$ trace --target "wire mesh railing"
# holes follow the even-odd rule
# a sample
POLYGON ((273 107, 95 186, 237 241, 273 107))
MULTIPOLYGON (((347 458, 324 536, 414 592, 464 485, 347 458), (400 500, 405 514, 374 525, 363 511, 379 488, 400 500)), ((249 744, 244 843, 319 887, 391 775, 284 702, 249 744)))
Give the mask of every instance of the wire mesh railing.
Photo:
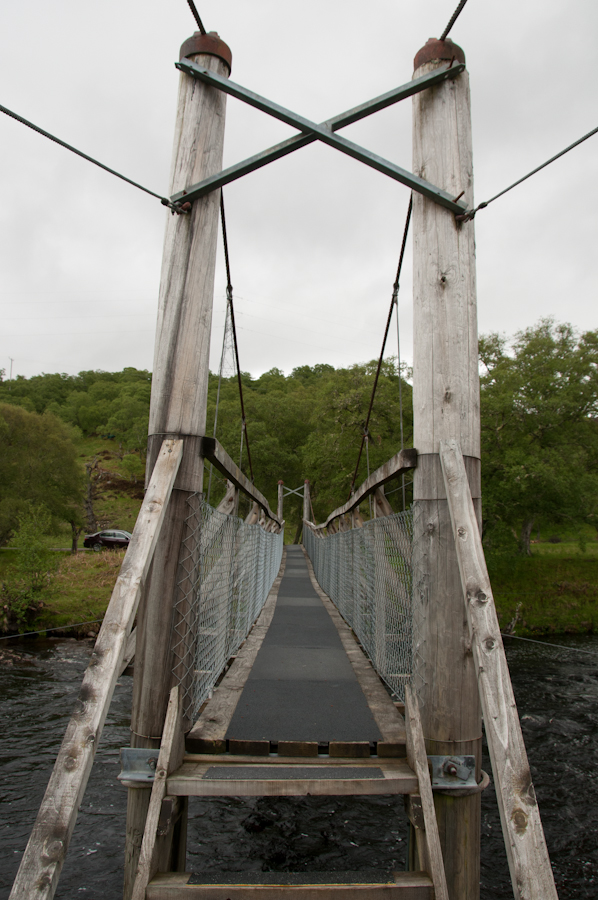
POLYGON ((412 587, 412 557, 413 513, 409 511, 369 521, 359 528, 324 536, 305 525, 303 540, 318 582, 331 599, 348 625, 352 628, 379 675, 400 699, 404 699, 404 685, 412 680, 414 668, 414 641, 412 587))
POLYGON ((186 520, 179 562, 173 618, 173 649, 175 678, 182 689, 184 715, 192 720, 215 685, 227 662, 244 640, 264 605, 281 563, 284 534, 267 532, 258 525, 248 525, 240 518, 223 514, 207 504, 199 493, 188 498, 189 514, 186 520))

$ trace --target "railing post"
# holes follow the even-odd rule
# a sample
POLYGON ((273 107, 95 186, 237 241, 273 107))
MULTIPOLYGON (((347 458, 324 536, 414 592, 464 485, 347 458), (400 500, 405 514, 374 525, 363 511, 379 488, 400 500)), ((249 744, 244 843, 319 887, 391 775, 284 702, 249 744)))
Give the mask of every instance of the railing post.
MULTIPOLYGON (((424 662, 419 690, 427 752, 436 755, 474 754, 478 761, 478 779, 481 748, 481 717, 477 683, 471 652, 456 553, 439 456, 440 440, 456 439, 462 447, 478 516, 480 512, 480 441, 474 222, 458 223, 453 214, 419 194, 413 194, 414 273, 414 443, 419 455, 414 477, 415 522, 414 527, 414 592, 421 619, 418 651, 424 662)), ((453 80, 422 92, 413 98, 413 170, 473 207, 473 176, 468 72, 464 71, 453 80)), ((480 795, 455 798, 436 793, 435 802, 450 900, 477 900, 479 893, 480 795)), ((415 58, 415 77, 421 76, 449 60, 465 61, 463 51, 450 41, 430 40, 415 58)))
MULTIPOLYGON (((131 730, 133 747, 159 747, 172 681, 172 650, 170 639, 179 556, 189 495, 203 490, 203 460, 199 454, 200 436, 205 434, 209 364, 209 352, 220 193, 216 191, 194 202, 187 215, 168 216, 164 243, 150 413, 147 472, 149 478, 163 437, 184 437, 184 454, 155 554, 151 578, 139 611, 131 730)), ((172 194, 221 169, 226 103, 225 94, 181 73, 180 78, 170 188, 172 194)), ((144 789, 129 790, 127 824, 124 897, 130 898, 151 791, 144 789)), ((181 57, 187 57, 226 77, 230 71, 231 56, 229 48, 213 33, 203 36, 197 33, 181 47, 181 57)))
POLYGON ((283 516, 283 505, 284 487, 284 483, 281 479, 278 482, 278 488, 277 517, 281 523, 282 522, 283 516))
POLYGON ((304 484, 303 509, 303 521, 311 521, 310 512, 310 483, 308 479, 305 479, 304 484))

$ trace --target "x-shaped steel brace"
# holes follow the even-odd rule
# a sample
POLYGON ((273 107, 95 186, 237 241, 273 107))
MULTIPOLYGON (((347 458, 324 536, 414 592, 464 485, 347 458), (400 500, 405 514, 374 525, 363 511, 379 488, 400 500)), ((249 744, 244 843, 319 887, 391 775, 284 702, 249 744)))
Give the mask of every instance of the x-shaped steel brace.
POLYGON ((318 125, 223 77, 186 59, 175 64, 178 69, 245 102, 298 129, 301 133, 172 196, 171 201, 175 204, 190 202, 310 143, 319 140, 396 180, 447 208, 456 215, 463 215, 467 210, 466 203, 457 200, 441 189, 389 161, 334 133, 337 130, 445 80, 455 78, 465 69, 465 64, 457 63, 440 68, 318 125))

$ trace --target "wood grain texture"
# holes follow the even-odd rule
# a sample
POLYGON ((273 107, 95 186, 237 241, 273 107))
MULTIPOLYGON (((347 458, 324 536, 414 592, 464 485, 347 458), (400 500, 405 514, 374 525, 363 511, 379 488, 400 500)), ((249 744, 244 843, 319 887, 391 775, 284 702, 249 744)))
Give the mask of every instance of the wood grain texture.
POLYGON ((182 441, 165 441, 150 482, 83 681, 72 717, 69 723, 35 823, 10 895, 11 900, 22 900, 33 897, 48 900, 53 897, 91 769, 115 686, 121 670, 128 639, 137 610, 142 590, 151 562, 183 452, 182 441))
MULTIPOLYGON (((416 674, 423 729, 428 753, 473 753, 476 757, 478 779, 481 748, 481 712, 465 614, 462 606, 459 573, 447 504, 443 493, 437 456, 441 439, 458 438, 471 461, 472 482, 479 483, 480 427, 475 249, 473 222, 459 224, 451 213, 419 195, 414 194, 412 223, 414 262, 414 366, 413 385, 414 440, 423 464, 414 471, 414 529, 413 552, 414 601, 421 666, 416 674)), ((465 70, 455 80, 424 91, 413 100, 413 170, 455 196, 461 194, 468 207, 473 206, 473 183, 469 75, 465 70)), ((479 900, 480 797, 455 798, 435 794, 434 800, 449 892, 452 900, 479 900)), ((421 66, 415 75, 423 75, 442 65, 438 60, 421 66)))
POLYGON ((270 519, 281 525, 281 521, 271 510, 267 500, 261 492, 257 490, 251 482, 243 473, 216 439, 209 437, 202 437, 200 452, 204 458, 211 462, 217 470, 221 472, 231 482, 251 499, 258 504, 261 510, 265 512, 270 519))
POLYGON ((172 796, 201 796, 206 797, 229 796, 319 796, 409 794, 418 791, 417 777, 404 759, 386 759, 370 758, 357 761, 353 758, 309 757, 292 758, 286 757, 251 757, 253 763, 248 763, 246 757, 226 755, 222 757, 185 757, 182 766, 169 777, 167 783, 167 793, 172 796), (276 770, 281 764, 286 768, 298 766, 302 772, 313 766, 320 768, 327 765, 337 768, 344 763, 349 772, 346 778, 307 777, 302 773, 296 778, 276 778, 276 770), (245 777, 220 779, 203 777, 212 766, 225 766, 230 769, 254 764, 263 769, 265 765, 273 772, 269 779, 245 777), (373 768, 382 770, 383 778, 355 777, 350 770, 357 765, 361 768, 369 763, 373 768))
POLYGON ((200 717, 187 736, 187 745, 190 750, 200 749, 196 742, 208 740, 213 741, 224 741, 231 720, 252 667, 273 617, 279 589, 286 566, 286 547, 283 554, 279 571, 262 610, 246 640, 239 650, 230 668, 206 705, 200 717))
MULTIPOLYGON (((205 434, 214 279, 219 221, 220 190, 195 201, 188 215, 166 215, 151 394, 146 479, 152 471, 156 446, 162 435, 185 436, 184 456, 169 509, 167 525, 156 551, 155 563, 140 608, 138 641, 133 690, 132 725, 132 746, 156 746, 162 733, 172 679, 173 656, 170 641, 179 557, 189 494, 203 490, 203 460, 198 451, 200 436, 205 434)), ((224 94, 181 73, 180 78, 170 181, 170 195, 196 181, 220 171, 222 163, 226 102, 224 94)), ((148 802, 148 791, 138 790, 129 794, 125 859, 125 900, 130 897, 148 802)), ((192 59, 226 77, 229 69, 221 59, 208 54, 197 54, 192 59)))
POLYGON ((470 494, 461 450, 455 440, 441 443, 441 457, 461 578, 463 595, 484 716, 484 725, 489 749, 514 893, 517 900, 556 900, 557 895, 518 715, 483 551, 473 502, 470 494))
POLYGON ((439 835, 426 751, 417 698, 410 685, 405 685, 405 694, 407 741, 407 759, 417 777, 425 830, 426 853, 429 870, 434 886, 436 900, 449 900, 449 896, 439 835))
MULTIPOLYGON (((322 525, 315 526, 314 530, 317 532, 329 527, 335 519, 353 511, 358 515, 358 507, 361 502, 385 483, 403 473, 409 471, 417 466, 418 451, 410 448, 399 452, 370 475, 355 491, 350 500, 333 511, 322 525)), ((309 520, 309 510, 307 516, 304 508, 304 520, 309 520)), ((363 522, 361 519, 361 523, 356 523, 359 528, 363 522)))
POLYGON ((159 854, 170 856, 168 845, 172 842, 173 820, 169 823, 170 827, 162 825, 162 834, 158 834, 163 802, 166 796, 166 780, 169 774, 181 765, 184 754, 184 737, 182 729, 182 721, 179 686, 174 686, 171 691, 162 740, 156 768, 144 833, 132 894, 132 900, 144 900, 147 885, 159 869, 159 854))
POLYGON ((324 605, 337 629, 340 639, 364 694, 384 741, 404 745, 406 740, 405 723, 368 659, 360 648, 352 631, 345 622, 333 603, 317 582, 311 561, 303 548, 311 583, 324 605))
MULTIPOLYGON (((288 897, 288 900, 435 900, 431 880, 425 873, 417 872, 394 873, 394 884, 357 884, 351 885, 333 884, 275 885, 240 884, 236 885, 189 885, 190 874, 158 875, 149 885, 146 896, 148 900, 234 900, 238 897, 243 900, 280 900, 288 897)), ((306 873, 306 882, 310 874, 306 873)))

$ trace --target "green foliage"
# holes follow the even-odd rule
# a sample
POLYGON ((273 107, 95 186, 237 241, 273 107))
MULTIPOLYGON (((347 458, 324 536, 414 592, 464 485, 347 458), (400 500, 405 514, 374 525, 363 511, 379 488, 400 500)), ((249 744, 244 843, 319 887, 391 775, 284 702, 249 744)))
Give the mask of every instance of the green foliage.
POLYGON ((59 555, 47 549, 43 539, 44 535, 52 531, 52 517, 46 506, 29 503, 18 518, 18 526, 13 536, 12 547, 16 550, 15 559, 2 583, 2 589, 5 623, 9 627, 22 627, 25 622, 35 616, 48 599, 51 585, 59 564, 59 555))
POLYGON ((494 334, 480 338, 480 357, 485 370, 481 380, 482 439, 482 465, 485 529, 486 541, 492 543, 494 532, 505 534, 505 529, 521 529, 522 551, 530 553, 529 540, 532 526, 541 522, 597 522, 598 507, 598 332, 586 332, 579 337, 570 325, 557 325, 550 319, 544 319, 536 327, 517 333, 509 353, 506 338, 494 334))
POLYGON ((55 522, 80 522, 83 485, 82 473, 76 459, 77 453, 72 429, 49 412, 41 415, 16 406, 0 403, 0 544, 5 543, 23 515, 30 509, 31 504, 44 507, 55 522))
POLYGON ((0 402, 14 404, 33 412, 41 413, 50 412, 72 425, 76 426, 86 435, 105 433, 112 434, 127 449, 140 451, 145 455, 147 436, 151 375, 148 371, 129 367, 118 373, 98 371, 84 371, 75 376, 63 374, 44 374, 27 379, 21 376, 12 381, 0 383, 0 402))

